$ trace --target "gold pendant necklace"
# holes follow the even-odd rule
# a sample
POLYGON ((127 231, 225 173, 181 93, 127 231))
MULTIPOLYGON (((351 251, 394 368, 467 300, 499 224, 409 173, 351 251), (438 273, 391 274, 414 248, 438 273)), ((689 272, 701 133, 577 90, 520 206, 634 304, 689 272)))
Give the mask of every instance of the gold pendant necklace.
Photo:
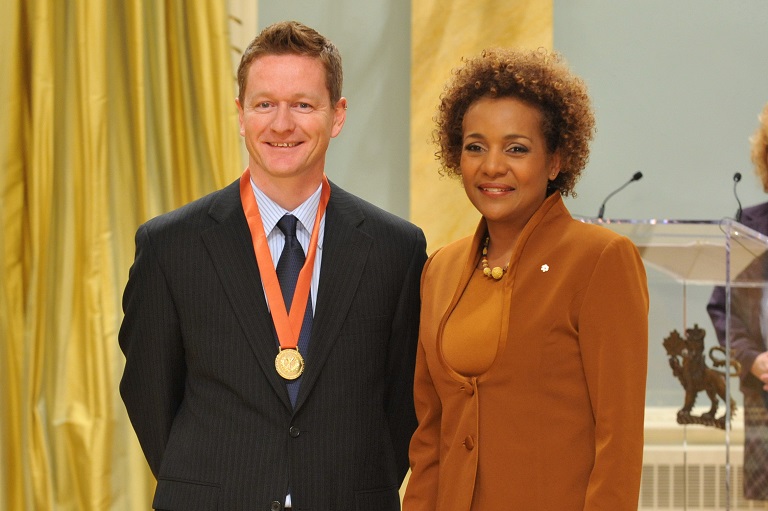
POLYGON ((496 280, 500 280, 506 272, 508 268, 509 264, 505 265, 503 268, 498 266, 491 268, 489 266, 487 256, 490 238, 489 236, 486 236, 482 249, 482 253, 481 264, 483 273, 486 277, 490 277, 496 280))

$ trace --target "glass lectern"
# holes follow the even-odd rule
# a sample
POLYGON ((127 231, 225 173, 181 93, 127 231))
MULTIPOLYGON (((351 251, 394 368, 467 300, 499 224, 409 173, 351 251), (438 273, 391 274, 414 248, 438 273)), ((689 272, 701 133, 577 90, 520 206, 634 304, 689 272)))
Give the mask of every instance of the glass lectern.
MULTIPOLYGON (((755 288, 760 293, 768 282, 768 237, 761 234, 731 219, 709 221, 667 220, 618 220, 575 216, 576 220, 602 226, 630 238, 638 248, 648 271, 651 308, 649 316, 649 389, 663 380, 668 396, 679 395, 678 415, 670 419, 682 433, 661 450, 657 449, 649 456, 649 412, 660 398, 649 399, 646 411, 646 455, 644 461, 640 509, 768 509, 768 503, 743 502, 741 481, 732 468, 731 445, 741 454, 741 437, 732 438, 731 397, 740 398, 738 381, 727 361, 731 359, 731 329, 726 326, 726 340, 720 367, 714 367, 716 362, 711 350, 719 345, 712 325, 706 313, 706 305, 714 286, 724 286, 726 298, 726 324, 730 325, 732 292, 742 288, 755 288), (697 407, 705 407, 700 415, 683 411, 687 402, 681 369, 669 354, 672 346, 677 345, 685 356, 689 356, 695 340, 687 337, 697 335, 704 338, 703 350, 696 355, 715 371, 720 371, 725 392, 716 417, 711 417, 708 410, 710 400, 704 391, 698 395, 697 407), (706 451, 717 460, 713 463, 698 463, 699 454, 706 451), (699 442, 705 436, 711 440, 699 442)), ((675 414, 675 406, 659 407, 666 414, 675 414)))

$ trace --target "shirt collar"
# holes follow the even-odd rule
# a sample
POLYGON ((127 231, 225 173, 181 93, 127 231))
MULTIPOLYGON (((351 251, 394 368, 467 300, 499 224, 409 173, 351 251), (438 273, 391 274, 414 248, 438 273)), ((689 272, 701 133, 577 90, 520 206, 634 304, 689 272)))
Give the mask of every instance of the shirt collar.
MULTIPOLYGON (((298 225, 302 228, 311 236, 320 200, 322 188, 322 183, 313 194, 297 207, 293 211, 289 211, 280 206, 266 195, 263 191, 259 189, 251 179, 251 186, 253 190, 262 220, 264 231, 269 238, 272 235, 280 218, 286 214, 292 214, 298 219, 298 225)), ((318 247, 322 249, 322 237, 318 237, 318 247)))

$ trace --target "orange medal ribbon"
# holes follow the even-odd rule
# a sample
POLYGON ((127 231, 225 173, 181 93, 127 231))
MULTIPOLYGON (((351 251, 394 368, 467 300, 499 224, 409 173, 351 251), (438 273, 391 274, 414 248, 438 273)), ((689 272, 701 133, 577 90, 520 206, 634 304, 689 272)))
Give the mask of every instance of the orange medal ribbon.
POLYGON ((323 175, 321 196, 304 265, 299 274, 290 312, 287 312, 264 230, 263 223, 251 185, 249 169, 246 169, 240 179, 240 189, 241 201, 251 234, 256 259, 271 311, 281 350, 296 349, 309 295, 319 233, 319 226, 330 196, 330 187, 327 177, 323 175))

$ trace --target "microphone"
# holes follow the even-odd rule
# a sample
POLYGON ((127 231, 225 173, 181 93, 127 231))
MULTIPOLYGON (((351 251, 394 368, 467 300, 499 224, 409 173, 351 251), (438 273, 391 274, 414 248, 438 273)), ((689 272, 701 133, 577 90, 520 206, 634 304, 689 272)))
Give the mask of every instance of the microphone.
POLYGON ((614 195, 620 191, 632 182, 640 180, 643 176, 642 172, 639 171, 634 173, 630 180, 625 183, 607 196, 599 208, 598 219, 603 219, 604 212, 605 210, 605 206, 608 200, 614 195))
POLYGON ((738 204, 738 208, 734 219, 739 223, 742 215, 742 206, 740 201, 736 192, 736 186, 741 180, 742 176, 740 172, 736 172, 733 176, 734 185, 733 190, 734 195, 738 204))

